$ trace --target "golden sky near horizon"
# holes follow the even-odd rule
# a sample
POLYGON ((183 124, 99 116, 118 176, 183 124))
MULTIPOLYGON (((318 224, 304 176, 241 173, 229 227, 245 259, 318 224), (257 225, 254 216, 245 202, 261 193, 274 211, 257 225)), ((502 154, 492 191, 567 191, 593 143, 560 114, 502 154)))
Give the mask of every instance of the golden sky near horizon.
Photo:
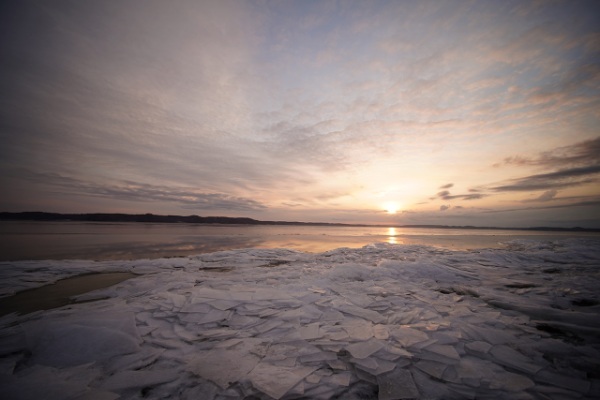
POLYGON ((359 223, 600 227, 600 3, 593 1, 165 1, 26 1, 3 2, 1 10, 0 121, 1 211, 110 212, 244 216, 260 219, 359 223))

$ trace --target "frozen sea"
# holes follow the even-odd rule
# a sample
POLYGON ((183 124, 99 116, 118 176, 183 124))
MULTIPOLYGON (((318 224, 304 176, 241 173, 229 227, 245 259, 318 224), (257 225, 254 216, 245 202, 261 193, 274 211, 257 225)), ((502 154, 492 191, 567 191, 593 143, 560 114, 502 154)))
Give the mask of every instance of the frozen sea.
MULTIPOLYGON (((354 399, 600 399, 600 238, 596 235, 523 234, 508 231, 416 232, 380 228, 377 232, 321 230, 273 231, 250 246, 241 242, 261 236, 241 233, 242 241, 220 248, 184 248, 175 251, 157 238, 139 238, 129 230, 130 241, 118 258, 108 251, 83 251, 120 245, 118 240, 92 232, 82 239, 85 224, 71 224, 70 233, 38 233, 34 227, 22 228, 20 239, 3 232, 3 241, 24 246, 44 237, 30 258, 19 256, 26 247, 5 252, 0 267, 0 297, 77 275, 102 272, 130 272, 136 276, 106 288, 78 295, 68 306, 22 315, 12 313, 0 317, 0 391, 3 399, 354 399), (133 243, 156 251, 143 258, 133 243), (55 235, 71 237, 71 243, 63 243, 55 235), (51 241, 62 244, 52 250, 51 241)), ((218 236, 183 228, 194 247, 201 236, 218 236)), ((151 228, 153 234, 167 241, 174 237, 151 228)))

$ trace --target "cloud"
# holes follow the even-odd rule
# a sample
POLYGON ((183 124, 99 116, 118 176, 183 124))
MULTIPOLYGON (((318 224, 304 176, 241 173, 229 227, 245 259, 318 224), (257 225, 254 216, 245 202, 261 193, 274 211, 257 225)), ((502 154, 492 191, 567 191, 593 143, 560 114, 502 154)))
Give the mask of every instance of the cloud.
POLYGON ((445 211, 449 209, 451 207, 447 205, 441 205, 440 207, 440 211, 445 211))
POLYGON ((553 200, 555 200, 555 196, 558 194, 558 190, 548 190, 537 197, 537 198, 524 200, 523 202, 545 202, 553 200))
POLYGON ((455 185, 452 183, 447 184, 439 187, 441 188, 439 189, 448 189, 453 187, 455 185))
POLYGON ((542 153, 536 157, 529 157, 517 155, 505 158, 502 164, 495 164, 495 166, 506 165, 529 166, 555 167, 574 166, 587 166, 600 164, 600 137, 580 142, 575 144, 558 148, 542 153))
POLYGON ((549 209, 561 209, 583 207, 593 207, 597 210, 600 205, 600 199, 594 196, 588 196, 589 200, 575 202, 563 204, 552 205, 521 208, 510 208, 490 210, 483 211, 483 213, 499 213, 521 211, 548 210, 549 209))
POLYGON ((594 176, 600 173, 600 165, 594 165, 590 166, 565 169, 543 174, 532 175, 511 180, 503 185, 491 187, 490 189, 497 192, 534 191, 538 190, 557 189, 582 185, 597 182, 598 178, 594 176))
POLYGON ((476 193, 456 195, 452 195, 449 190, 443 190, 445 191, 438 192, 435 197, 431 198, 433 199, 438 198, 445 200, 453 200, 457 199, 468 200, 476 200, 481 199, 488 196, 487 194, 481 193, 476 193))
POLYGON ((126 181, 110 184, 90 182, 53 173, 38 173, 28 172, 28 180, 53 187, 57 191, 71 195, 83 195, 136 202, 160 203, 165 202, 179 204, 182 208, 204 210, 251 211, 261 211, 266 210, 267 206, 256 200, 217 192, 205 192, 185 187, 175 186, 163 186, 126 181))

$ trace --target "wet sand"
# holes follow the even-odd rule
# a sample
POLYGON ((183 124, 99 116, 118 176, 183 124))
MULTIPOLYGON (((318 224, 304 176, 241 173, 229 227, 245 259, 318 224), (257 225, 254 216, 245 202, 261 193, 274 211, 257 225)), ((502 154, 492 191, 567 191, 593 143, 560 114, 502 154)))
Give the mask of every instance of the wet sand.
POLYGON ((57 281, 56 283, 33 289, 23 291, 11 296, 0 299, 0 316, 6 315, 15 312, 19 314, 27 314, 37 311, 50 309, 59 307, 74 303, 70 297, 111 286, 138 275, 126 272, 114 272, 112 273, 98 273, 82 275, 57 281))

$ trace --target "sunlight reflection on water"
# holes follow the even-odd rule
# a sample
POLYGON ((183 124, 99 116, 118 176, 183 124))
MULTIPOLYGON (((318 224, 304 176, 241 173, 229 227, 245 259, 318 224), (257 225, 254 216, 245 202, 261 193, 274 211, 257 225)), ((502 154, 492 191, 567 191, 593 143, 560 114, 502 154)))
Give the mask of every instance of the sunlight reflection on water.
POLYGON ((402 240, 401 235, 401 233, 398 233, 396 228, 392 227, 388 228, 387 236, 388 234, 387 243, 390 244, 394 245, 399 244, 405 244, 405 240, 402 240))
POLYGON ((484 230, 395 227, 289 226, 247 226, 225 225, 168 224, 52 222, 20 222, 0 221, 0 261, 43 259, 86 259, 105 260, 173 257, 244 248, 288 248, 294 250, 312 252, 323 252, 342 247, 357 248, 377 242, 393 245, 425 245, 456 250, 503 247, 505 242, 516 239, 533 239, 550 240, 554 238, 580 236, 600 237, 598 233, 536 232, 501 230, 484 230))
POLYGON ((392 227, 388 228, 388 238, 387 243, 392 244, 399 244, 399 243, 396 237, 397 233, 396 232, 396 228, 392 227))

